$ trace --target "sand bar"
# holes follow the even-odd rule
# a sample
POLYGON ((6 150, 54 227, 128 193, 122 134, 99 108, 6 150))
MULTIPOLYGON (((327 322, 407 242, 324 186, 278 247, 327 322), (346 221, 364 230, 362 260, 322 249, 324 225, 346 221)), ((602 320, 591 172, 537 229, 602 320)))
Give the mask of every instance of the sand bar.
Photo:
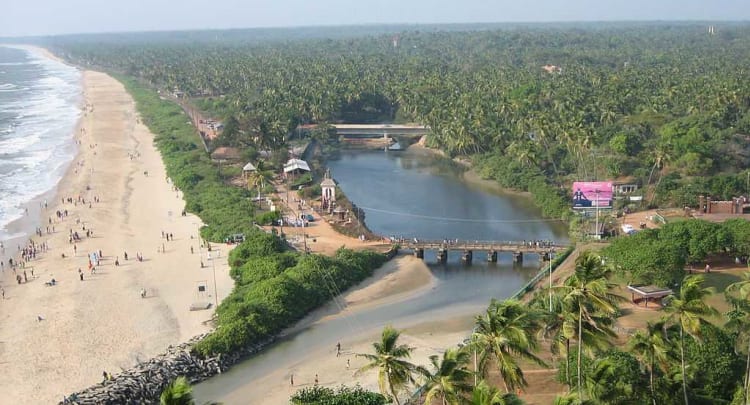
POLYGON ((0 363, 4 369, 0 385, 4 403, 52 403, 62 399, 63 395, 100 381, 104 370, 114 374, 164 350, 168 345, 178 343, 211 328, 206 323, 213 311, 188 311, 193 302, 215 302, 213 272, 215 266, 219 301, 232 290, 226 262, 227 246, 215 246, 214 261, 208 261, 198 239, 199 217, 181 214, 184 207, 182 196, 167 180, 163 163, 153 144, 153 136, 138 118, 133 100, 120 83, 105 74, 87 71, 83 75, 86 111, 75 134, 80 141, 79 152, 43 214, 42 237, 33 237, 39 243, 46 242, 50 248, 26 265, 27 283, 17 284, 13 273, 6 267, 0 278, 6 296, 0 303, 0 363), (93 275, 88 269, 88 253, 101 250, 104 257, 93 275), (68 241, 71 229, 83 239, 74 245, 68 241), (68 210, 68 216, 58 220, 55 212, 68 210), (162 239, 162 232, 174 234, 174 240, 162 239), (54 287, 44 285, 53 278, 58 282, 54 287), (75 203, 62 203, 61 199, 71 197, 75 203), (138 251, 144 257, 143 261, 134 260, 138 251), (198 292, 198 285, 207 285, 204 293, 198 292), (145 300, 139 295, 142 288, 147 292, 145 300), (55 232, 46 233, 48 224, 55 232), (83 282, 77 271, 83 270, 83 282), (126 251, 130 260, 123 259, 126 251), (79 195, 86 203, 78 202, 79 195), (86 237, 86 230, 94 232, 86 237))

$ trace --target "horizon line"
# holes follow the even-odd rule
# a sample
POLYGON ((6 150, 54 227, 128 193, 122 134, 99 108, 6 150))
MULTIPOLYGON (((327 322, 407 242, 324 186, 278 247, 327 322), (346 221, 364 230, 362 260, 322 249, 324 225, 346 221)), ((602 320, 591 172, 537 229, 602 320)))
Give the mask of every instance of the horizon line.
POLYGON ((204 32, 259 30, 289 30, 311 28, 335 28, 405 26, 455 26, 472 24, 481 26, 496 25, 535 25, 558 24, 568 25, 583 24, 654 24, 685 23, 713 23, 746 24, 750 23, 750 19, 728 19, 724 20, 698 19, 673 19, 614 20, 601 19, 597 20, 586 20, 508 21, 460 22, 371 22, 352 24, 338 24, 282 25, 257 26, 249 27, 231 27, 215 28, 211 27, 195 28, 153 29, 135 30, 78 32, 51 34, 14 35, 6 36, 0 36, 0 41, 8 39, 45 39, 72 36, 118 35, 160 33, 204 32))

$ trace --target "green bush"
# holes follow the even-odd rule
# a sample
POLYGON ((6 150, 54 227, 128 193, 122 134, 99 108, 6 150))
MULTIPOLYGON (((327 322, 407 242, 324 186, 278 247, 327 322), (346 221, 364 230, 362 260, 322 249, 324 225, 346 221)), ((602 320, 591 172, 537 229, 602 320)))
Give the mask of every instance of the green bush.
POLYGON ((294 405, 384 405, 390 403, 390 399, 382 394, 368 391, 358 386, 353 388, 342 386, 335 391, 330 388, 318 386, 304 388, 296 392, 290 399, 290 403, 294 405))
POLYGON ((384 263, 386 256, 374 252, 340 249, 334 257, 285 253, 272 235, 264 235, 250 238, 238 246, 230 255, 231 273, 236 282, 235 290, 220 305, 217 311, 218 328, 205 339, 197 344, 194 349, 202 355, 231 352, 274 335, 344 290, 371 275, 373 270, 384 263))
POLYGON ((271 225, 278 224, 278 220, 281 219, 281 215, 280 211, 268 211, 255 216, 255 222, 260 225, 271 225))
POLYGON ((489 154, 477 155, 474 160, 475 169, 482 178, 495 180, 503 187, 530 192, 535 205, 542 210, 542 215, 549 218, 558 218, 565 219, 569 217, 571 204, 570 200, 563 190, 549 183, 542 172, 538 168, 525 166, 518 162, 501 155, 489 154))
POLYGON ((750 240, 747 234, 750 228, 745 220, 728 221, 722 224, 711 223, 706 221, 694 219, 685 221, 671 222, 658 229, 643 230, 630 236, 624 236, 614 239, 610 245, 602 251, 605 256, 623 276, 630 277, 631 281, 668 287, 680 282, 684 274, 684 266, 689 263, 701 263, 710 255, 730 253, 744 255, 750 251, 750 240))

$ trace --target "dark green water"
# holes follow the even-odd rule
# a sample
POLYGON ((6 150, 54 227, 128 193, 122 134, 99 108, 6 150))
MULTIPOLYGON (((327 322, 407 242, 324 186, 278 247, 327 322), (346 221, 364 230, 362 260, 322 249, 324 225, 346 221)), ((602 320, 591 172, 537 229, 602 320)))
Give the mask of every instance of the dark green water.
MULTIPOLYGON (((492 186, 462 181, 463 172, 450 161, 421 153, 406 152, 400 153, 348 153, 329 163, 333 176, 350 199, 365 208, 367 225, 375 232, 382 235, 433 239, 518 240, 543 239, 566 242, 564 227, 543 221, 528 199, 506 194, 492 186)), ((261 398, 272 389, 264 382, 268 375, 283 370, 292 370, 305 362, 307 357, 323 348, 329 348, 344 337, 352 339, 376 333, 389 323, 401 329, 450 318, 470 320, 484 309, 492 298, 504 298, 513 294, 538 271, 539 265, 538 257, 529 254, 522 267, 513 267, 511 255, 500 255, 498 264, 488 264, 481 253, 475 255, 475 264, 467 268, 459 263, 459 253, 452 253, 446 265, 429 264, 435 282, 432 288, 396 302, 359 309, 353 314, 340 316, 341 308, 334 302, 317 313, 311 325, 288 335, 278 343, 220 375, 196 386, 195 393, 199 403, 211 400, 227 404, 248 403, 246 398, 261 398)), ((426 263, 435 263, 435 252, 426 252, 426 263)))

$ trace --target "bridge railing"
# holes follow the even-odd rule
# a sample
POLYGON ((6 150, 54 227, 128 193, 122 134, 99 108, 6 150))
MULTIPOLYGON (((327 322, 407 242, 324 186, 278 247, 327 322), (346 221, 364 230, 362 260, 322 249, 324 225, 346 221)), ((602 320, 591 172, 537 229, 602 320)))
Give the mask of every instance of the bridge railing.
POLYGON ((476 240, 475 241, 467 240, 448 239, 444 240, 424 240, 418 239, 406 239, 398 240, 401 246, 412 249, 416 247, 429 246, 438 246, 446 248, 456 247, 475 248, 488 248, 500 246, 505 247, 515 247, 521 249, 563 249, 569 246, 548 241, 498 241, 476 240))

